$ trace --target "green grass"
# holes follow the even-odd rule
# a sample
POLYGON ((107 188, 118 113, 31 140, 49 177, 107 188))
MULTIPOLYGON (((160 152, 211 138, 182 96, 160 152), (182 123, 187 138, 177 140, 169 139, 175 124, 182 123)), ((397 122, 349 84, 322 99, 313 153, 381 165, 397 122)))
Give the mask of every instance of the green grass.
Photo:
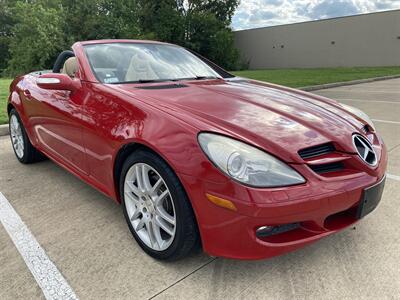
MULTIPOLYGON (((331 68, 309 69, 284 69, 254 70, 232 72, 236 75, 279 84, 292 87, 301 87, 329 83, 384 76, 395 75, 400 75, 400 67, 362 67, 358 68, 331 68)), ((0 79, 0 124, 8 123, 8 119, 6 111, 6 105, 11 79, 0 79)))
POLYGON ((0 79, 0 124, 4 124, 8 122, 7 110, 6 105, 7 107, 7 101, 9 93, 9 86, 12 80, 10 79, 0 79))
POLYGON ((392 75, 400 75, 400 67, 358 67, 356 68, 329 68, 307 69, 279 69, 257 70, 238 71, 232 73, 238 76, 269 82, 291 87, 302 87, 337 82, 349 81, 353 80, 392 75))

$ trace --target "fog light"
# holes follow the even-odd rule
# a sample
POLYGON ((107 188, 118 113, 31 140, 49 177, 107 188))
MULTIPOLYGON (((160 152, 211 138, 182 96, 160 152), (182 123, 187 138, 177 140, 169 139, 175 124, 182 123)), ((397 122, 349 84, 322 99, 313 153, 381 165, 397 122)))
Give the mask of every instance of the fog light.
POLYGON ((272 231, 274 227, 272 226, 263 226, 259 227, 256 231, 257 235, 260 234, 272 231))
POLYGON ((256 236, 260 238, 283 233, 286 232, 296 229, 300 227, 300 223, 291 223, 289 224, 280 225, 274 226, 263 226, 259 227, 256 231, 256 236))

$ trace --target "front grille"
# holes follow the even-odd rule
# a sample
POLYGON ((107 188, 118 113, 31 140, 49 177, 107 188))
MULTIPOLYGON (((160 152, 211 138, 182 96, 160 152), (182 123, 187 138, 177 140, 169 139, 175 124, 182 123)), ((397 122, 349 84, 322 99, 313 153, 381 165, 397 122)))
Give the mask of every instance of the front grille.
POLYGON ((306 159, 322 155, 331 153, 335 151, 335 148, 333 144, 331 143, 328 143, 316 146, 315 146, 300 150, 298 153, 302 159, 306 159))
POLYGON ((319 174, 342 171, 344 168, 344 167, 343 163, 339 162, 336 162, 334 163, 319 165, 310 166, 311 169, 315 172, 319 174))

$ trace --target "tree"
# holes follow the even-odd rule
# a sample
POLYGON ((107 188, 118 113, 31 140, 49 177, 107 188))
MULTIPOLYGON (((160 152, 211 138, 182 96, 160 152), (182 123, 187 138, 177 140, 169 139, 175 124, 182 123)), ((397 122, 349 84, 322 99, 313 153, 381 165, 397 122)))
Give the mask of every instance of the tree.
POLYGON ((176 0, 140 0, 138 3, 138 13, 139 25, 141 29, 142 36, 149 39, 156 39, 173 43, 180 44, 184 43, 184 20, 177 8, 177 4, 176 0))
POLYGON ((229 69, 235 69, 238 59, 238 51, 234 48, 233 35, 230 26, 232 16, 240 0, 12 0, 0 0, 0 72, 7 66, 6 75, 12 75, 45 68, 50 69, 56 57, 60 51, 69 49, 74 42, 83 40, 98 39, 132 38, 136 39, 147 38, 175 43, 191 49, 229 69))
POLYGON ((234 48, 233 35, 230 25, 233 14, 239 3, 239 0, 139 0, 139 23, 144 35, 160 40, 179 44, 193 50, 214 61, 224 67, 230 69, 236 69, 239 56, 238 50, 234 48))
POLYGON ((8 62, 7 74, 14 75, 24 73, 36 69, 50 66, 50 62, 54 57, 63 47, 65 43, 63 38, 62 25, 63 25, 62 8, 56 0, 50 1, 17 1, 15 5, 11 10, 15 24, 12 28, 12 38, 9 44, 9 53, 11 58, 8 62))
POLYGON ((189 15, 193 13, 209 13, 213 15, 218 21, 222 22, 225 26, 229 26, 231 23, 233 15, 240 1, 238 0, 177 0, 177 5, 179 10, 185 14, 183 15, 189 15))
POLYGON ((9 46, 12 36, 12 29, 15 23, 13 17, 12 19, 12 14, 11 10, 10 1, 4 0, 0 0, 0 58, 1 56, 0 63, 0 76, 2 72, 7 66, 7 64, 9 57, 9 46))
POLYGON ((123 38, 137 38, 139 33, 136 14, 137 6, 135 1, 131 0, 127 1, 115 0, 62 0, 62 5, 67 19, 65 23, 64 33, 70 43, 81 40, 123 38))
POLYGON ((113 38, 139 38, 139 33, 136 14, 137 6, 134 0, 125 1, 115 0, 22 0, 14 1, 0 0, 0 8, 2 8, 0 15, 1 26, 0 39, 4 38, 5 42, 0 44, 0 51, 4 52, 4 57, 9 57, 6 73, 13 76, 20 73, 45 68, 51 68, 56 57, 61 50, 69 49, 74 42, 82 40, 113 38))

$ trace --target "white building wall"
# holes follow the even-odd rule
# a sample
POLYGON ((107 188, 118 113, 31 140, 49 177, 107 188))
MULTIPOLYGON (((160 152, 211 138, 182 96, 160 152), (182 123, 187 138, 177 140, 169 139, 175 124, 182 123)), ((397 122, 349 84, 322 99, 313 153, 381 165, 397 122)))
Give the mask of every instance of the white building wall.
POLYGON ((249 69, 278 68, 305 68, 328 67, 375 66, 400 66, 400 10, 391 11, 302 23, 246 30, 235 31, 235 44, 240 51, 244 60, 249 62, 249 69))

